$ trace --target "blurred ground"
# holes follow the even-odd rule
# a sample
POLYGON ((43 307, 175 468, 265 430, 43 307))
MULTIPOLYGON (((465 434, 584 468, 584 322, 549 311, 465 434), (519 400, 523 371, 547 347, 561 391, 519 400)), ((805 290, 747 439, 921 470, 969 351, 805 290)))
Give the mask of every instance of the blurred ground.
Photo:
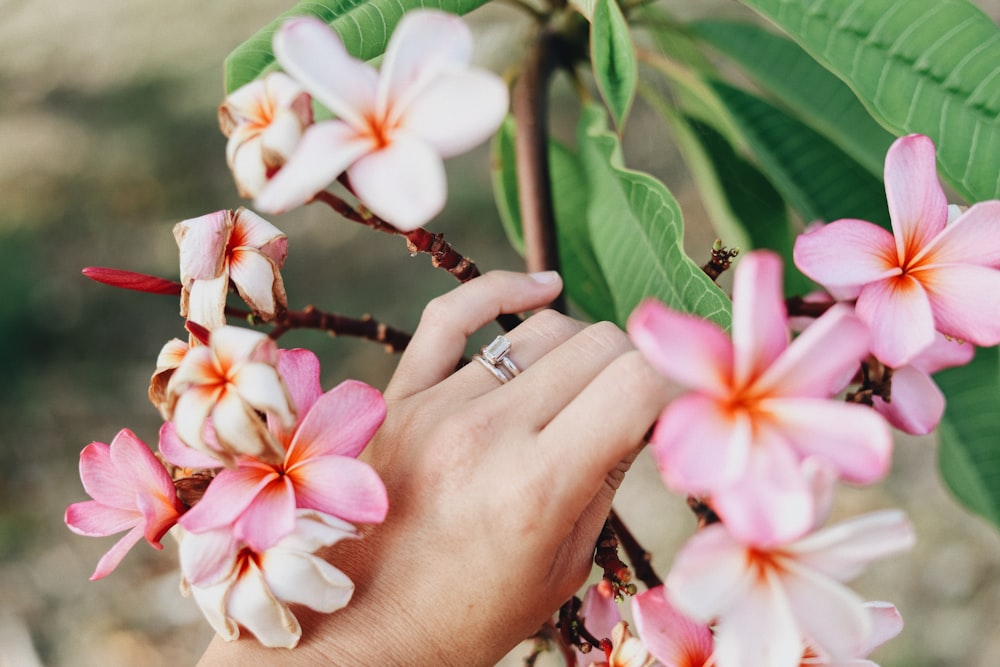
MULTIPOLYGON (((78 272, 85 265, 109 265, 175 277, 177 258, 170 230, 176 221, 240 204, 223 161, 224 140, 215 125, 215 109, 221 97, 221 60, 232 47, 290 4, 256 0, 204 3, 195 0, 65 3, 0 0, 0 311, 0 635, 0 667, 192 665, 211 634, 193 604, 177 593, 176 559, 168 540, 164 555, 140 544, 111 577, 96 584, 86 581, 98 558, 114 542, 73 536, 61 522, 65 505, 85 498, 75 470, 79 450, 91 440, 108 441, 124 426, 153 443, 160 421, 144 396, 157 351, 168 338, 183 334, 174 299, 120 292, 85 281, 78 272)), ((957 506, 936 481, 933 440, 901 443, 891 479, 875 489, 844 491, 837 511, 844 515, 891 506, 905 507, 917 525, 921 545, 911 554, 876 567, 856 585, 865 596, 895 601, 908 622, 904 635, 877 655, 884 666, 1000 665, 1000 636, 995 632, 1000 603, 1000 539, 995 531, 957 506)), ((291 239, 285 282, 294 307, 310 304, 351 315, 370 314, 402 328, 412 328, 425 300, 453 286, 450 277, 431 269, 425 258, 408 259, 399 240, 365 232, 315 209, 276 219, 291 239)), ((519 260, 506 246, 489 196, 488 155, 484 150, 450 164, 452 196, 447 212, 432 226, 486 268, 519 268, 519 260)), ((622 490, 620 510, 665 573, 675 547, 691 533, 692 520, 682 501, 664 491, 648 458, 643 455, 622 490)), ((640 107, 626 139, 628 162, 666 179, 680 199, 699 255, 712 237, 699 222, 701 211, 659 126, 640 107)), ((310 346, 323 357, 326 387, 347 376, 383 386, 394 360, 375 346, 306 332, 284 338, 284 344, 310 346)), ((501 8, 475 18, 487 57, 500 66, 511 40, 496 27, 515 12, 501 8)), ((736 3, 687 2, 687 11, 740 13, 736 3)), ((1000 2, 980 3, 1000 17, 1000 2)))

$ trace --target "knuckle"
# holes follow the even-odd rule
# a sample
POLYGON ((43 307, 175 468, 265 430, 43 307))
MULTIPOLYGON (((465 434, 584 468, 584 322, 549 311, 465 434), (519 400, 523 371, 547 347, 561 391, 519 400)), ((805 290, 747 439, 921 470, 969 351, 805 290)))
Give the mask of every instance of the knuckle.
POLYGON ((522 328, 532 336, 547 339, 556 345, 570 338, 583 328, 583 323, 550 309, 546 309, 538 312, 531 316, 518 329, 522 328))
POLYGON ((583 332, 588 339, 607 349, 627 349, 630 345, 626 334, 616 325, 609 321, 601 321, 588 326, 583 332))

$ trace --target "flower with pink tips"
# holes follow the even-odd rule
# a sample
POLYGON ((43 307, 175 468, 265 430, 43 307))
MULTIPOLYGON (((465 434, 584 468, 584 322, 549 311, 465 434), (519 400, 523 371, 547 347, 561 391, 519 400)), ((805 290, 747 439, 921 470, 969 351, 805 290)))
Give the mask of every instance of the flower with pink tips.
MULTIPOLYGON (((290 392, 299 418, 291 429, 276 419, 269 420, 269 429, 284 453, 278 462, 267 462, 248 456, 238 457, 233 468, 220 471, 212 481, 203 497, 181 520, 182 527, 196 534, 227 527, 235 537, 259 552, 271 547, 294 529, 296 509, 311 509, 354 523, 381 523, 389 510, 386 490, 377 473, 370 466, 356 459, 385 418, 385 403, 377 390, 361 382, 348 380, 324 394, 320 389, 318 358, 308 350, 282 350, 278 369, 290 392)), ((161 441, 161 450, 166 454, 179 448, 161 441)), ((172 438, 171 431, 164 431, 163 437, 172 438)))
POLYGON ((266 550, 255 550, 242 544, 228 530, 220 529, 200 534, 184 533, 180 545, 181 570, 184 576, 182 588, 192 595, 208 621, 224 641, 239 639, 241 626, 252 633, 264 646, 295 648, 303 631, 289 604, 299 604, 323 613, 331 613, 347 605, 354 592, 353 582, 342 572, 315 554, 317 550, 358 535, 352 526, 333 517, 311 511, 298 511, 295 517, 294 530, 266 550))
POLYGON ((250 82, 231 93, 219 109, 219 126, 227 138, 226 157, 241 197, 254 197, 262 190, 271 176, 285 163, 296 147, 304 131, 313 121, 311 98, 293 79, 281 72, 271 72, 262 78, 250 82))
POLYGON ((837 220, 797 238, 794 248, 795 263, 802 272, 837 294, 855 295, 857 315, 873 330, 872 352, 880 361, 893 368, 903 367, 934 342, 934 331, 984 347, 1000 344, 1000 201, 978 202, 949 224, 948 204, 937 177, 934 143, 924 135, 909 135, 896 140, 887 152, 885 168, 886 191, 893 232, 889 232, 869 222, 851 219, 837 220))
POLYGON ((888 471, 892 444, 890 431, 884 420, 868 407, 829 399, 847 385, 868 349, 869 337, 864 325, 846 305, 832 308, 790 344, 782 292, 780 258, 771 252, 749 252, 738 265, 734 279, 732 340, 715 325, 693 316, 674 312, 656 301, 643 302, 629 318, 628 331, 636 346, 660 372, 692 390, 670 403, 661 416, 652 435, 653 452, 666 484, 680 492, 710 497, 711 505, 739 540, 762 545, 784 542, 804 534, 814 524, 813 478, 806 472, 817 464, 831 468, 840 478, 857 483, 872 483, 888 471))
POLYGON ((143 537, 155 548, 162 549, 160 539, 176 523, 183 509, 176 495, 173 483, 163 465, 131 430, 121 429, 110 445, 96 441, 85 447, 80 456, 80 474, 84 488, 92 499, 67 506, 64 522, 73 532, 88 536, 106 536, 129 530, 99 561, 91 580, 99 579, 111 573, 130 549, 143 537))
POLYGON ((746 545, 734 537, 723 524, 713 524, 699 531, 679 551, 666 581, 667 596, 683 613, 704 624, 714 620, 714 657, 718 667, 761 665, 772 667, 799 667, 809 646, 828 664, 856 658, 869 651, 875 638, 871 613, 859 597, 841 584, 859 575, 870 562, 910 549, 914 541, 912 526, 901 512, 888 510, 857 517, 817 531, 797 541, 765 548, 746 545))
POLYGON ((187 445, 232 466, 237 456, 245 454, 265 460, 281 461, 285 453, 281 443, 270 431, 261 415, 277 420, 289 429, 296 423, 295 409, 291 398, 278 373, 278 348, 274 341, 262 333, 238 327, 224 326, 211 332, 208 344, 191 347, 170 376, 166 389, 168 418, 175 423, 178 437, 187 445))
POLYGON ((183 287, 181 298, 181 315, 211 330, 226 325, 225 306, 230 283, 235 286, 242 299, 251 307, 255 315, 267 322, 288 306, 280 270, 287 254, 287 240, 285 234, 255 213, 243 208, 234 211, 223 210, 177 223, 173 231, 180 253, 180 270, 183 287))
POLYGON ((351 189, 365 206, 403 232, 422 226, 444 207, 447 187, 442 159, 465 152, 494 134, 508 110, 508 93, 504 82, 493 73, 470 66, 473 37, 461 18, 437 10, 417 10, 405 13, 387 45, 380 76, 370 65, 352 58, 337 35, 322 21, 308 17, 293 18, 284 23, 274 36, 274 51, 279 64, 337 118, 320 122, 307 129, 295 152, 257 197, 255 207, 267 213, 280 213, 305 203, 346 171, 351 189))

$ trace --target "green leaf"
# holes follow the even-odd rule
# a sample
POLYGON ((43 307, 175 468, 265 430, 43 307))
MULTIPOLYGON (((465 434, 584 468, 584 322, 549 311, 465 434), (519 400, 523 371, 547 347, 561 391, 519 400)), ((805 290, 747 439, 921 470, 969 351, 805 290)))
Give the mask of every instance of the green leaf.
POLYGON ((894 136, 876 122, 846 84, 818 63, 793 41, 747 22, 725 21, 701 21, 691 25, 692 32, 713 47, 738 63, 766 93, 796 113, 799 118, 837 145, 875 176, 882 178, 884 158, 894 136))
MULTIPOLYGON (((589 317, 595 320, 614 320, 616 315, 614 302, 593 250, 587 219, 587 190, 578 156, 562 144, 552 140, 549 144, 549 164, 560 266, 567 296, 589 317)), ((514 144, 516 127, 509 117, 495 137, 493 143, 493 179, 494 193, 503 226, 512 244, 520 253, 524 254, 524 243, 520 210, 514 144)))
POLYGON ((627 169, 623 166, 618 138, 608 129, 606 114, 599 108, 592 105, 584 108, 581 115, 578 142, 589 199, 587 218, 592 237, 594 250, 617 307, 617 322, 622 326, 634 308, 646 297, 655 297, 673 309, 702 316, 728 329, 731 318, 731 303, 726 296, 682 250, 683 224, 679 205, 664 185, 648 174, 627 169))
POLYGON ((643 4, 635 8, 632 15, 637 26, 647 31, 660 52, 682 66, 702 75, 715 75, 717 70, 708 59, 687 25, 681 23, 660 7, 648 4, 643 4))
POLYGON ((349 52, 356 58, 367 60, 381 55, 396 24, 405 12, 419 8, 435 8, 461 15, 467 13, 484 4, 488 0, 301 0, 296 6, 285 12, 232 51, 225 61, 225 85, 227 94, 269 71, 277 69, 272 48, 273 34, 285 19, 294 16, 314 16, 328 23, 340 36, 349 52))
POLYGON ((814 220, 830 221, 842 218, 860 218, 889 228, 888 210, 883 183, 860 166, 857 162, 820 134, 761 98, 725 83, 715 82, 713 88, 728 110, 764 171, 789 202, 807 222, 814 220))
POLYGON ((896 134, 923 133, 936 141, 942 176, 968 201, 1000 198, 1000 29, 986 14, 966 0, 741 0, 778 25, 828 69, 847 82, 875 118, 896 134))
POLYGON ((995 347, 977 350, 975 359, 970 364, 938 373, 935 378, 947 399, 945 415, 939 427, 939 466, 942 477, 954 495, 967 507, 1000 527, 1000 409, 1000 351, 995 347))
POLYGON ((590 40, 591 61, 597 86, 615 121, 616 126, 621 131, 634 99, 638 75, 637 60, 628 25, 622 12, 615 0, 596 0, 593 12, 590 40))

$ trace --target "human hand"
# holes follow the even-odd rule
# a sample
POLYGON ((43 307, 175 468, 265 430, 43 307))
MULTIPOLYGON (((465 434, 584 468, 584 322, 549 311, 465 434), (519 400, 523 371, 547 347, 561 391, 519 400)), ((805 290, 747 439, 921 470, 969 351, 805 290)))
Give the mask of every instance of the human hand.
POLYGON ((363 527, 363 540, 335 546, 328 555, 357 584, 353 601, 344 609, 330 615, 295 610, 303 626, 303 640, 292 654, 262 648, 255 641, 213 642, 201 664, 280 664, 490 665, 539 628, 583 583, 591 569, 594 546, 619 484, 645 434, 666 403, 668 384, 633 350, 624 333, 609 322, 588 326, 552 311, 541 311, 510 332, 511 356, 523 372, 505 385, 475 362, 455 372, 469 336, 500 314, 541 307, 558 294, 562 283, 552 272, 537 276, 492 271, 430 302, 386 392, 387 418, 366 451, 366 458, 381 475, 389 494, 390 511, 384 525, 363 527))

